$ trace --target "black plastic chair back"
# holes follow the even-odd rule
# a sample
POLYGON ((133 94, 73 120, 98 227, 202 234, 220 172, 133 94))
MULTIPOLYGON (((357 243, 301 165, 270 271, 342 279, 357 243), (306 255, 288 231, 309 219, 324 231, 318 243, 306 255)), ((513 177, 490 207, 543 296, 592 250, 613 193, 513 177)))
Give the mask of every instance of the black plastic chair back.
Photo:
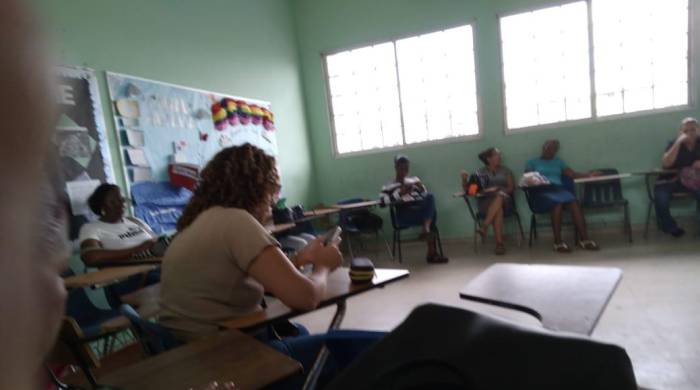
MULTIPOLYGON (((583 207, 610 206, 615 205, 624 200, 622 193, 621 183, 620 179, 605 180, 607 181, 585 183, 583 190, 583 207)), ((617 169, 599 169, 602 175, 615 175, 619 173, 617 169)))
MULTIPOLYGON (((366 208, 361 210, 341 210, 338 215, 339 217, 339 226, 345 231, 359 231, 359 228, 352 223, 351 220, 353 216, 361 212, 367 212, 366 208)), ((348 198, 338 201, 337 204, 340 205, 358 203, 365 201, 367 199, 359 198, 348 198)))
POLYGON ((145 352, 150 356, 157 355, 182 344, 165 328, 160 325, 143 319, 130 305, 125 304, 120 307, 120 312, 129 319, 131 325, 142 345, 145 352))

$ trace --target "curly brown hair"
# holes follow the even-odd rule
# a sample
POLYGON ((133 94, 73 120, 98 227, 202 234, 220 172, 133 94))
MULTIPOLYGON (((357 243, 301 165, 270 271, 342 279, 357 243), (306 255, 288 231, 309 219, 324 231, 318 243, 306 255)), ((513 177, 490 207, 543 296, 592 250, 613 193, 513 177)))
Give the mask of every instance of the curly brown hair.
POLYGON ((280 188, 279 177, 274 157, 269 156, 260 149, 249 144, 225 148, 213 157, 200 174, 200 181, 177 224, 177 230, 182 231, 196 219, 198 215, 211 207, 218 206, 243 209, 252 214, 267 199, 278 192, 280 188))

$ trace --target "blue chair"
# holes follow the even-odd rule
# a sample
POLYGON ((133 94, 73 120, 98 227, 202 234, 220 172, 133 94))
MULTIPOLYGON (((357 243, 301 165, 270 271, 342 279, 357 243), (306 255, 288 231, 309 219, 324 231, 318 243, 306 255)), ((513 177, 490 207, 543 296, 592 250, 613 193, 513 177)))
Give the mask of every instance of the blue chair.
POLYGON ((128 318, 132 327, 144 350, 147 355, 153 356, 183 344, 173 336, 171 332, 162 326, 156 323, 148 321, 142 318, 134 308, 127 304, 120 305, 120 313, 128 318))
MULTIPOLYGON (((380 236, 384 242, 388 253, 393 257, 383 233, 383 223, 379 223, 374 226, 367 225, 359 222, 363 220, 367 220, 371 218, 378 221, 382 221, 380 217, 365 208, 362 209, 344 210, 339 211, 339 226, 343 229, 343 233, 345 234, 349 252, 351 257, 354 258, 352 243, 352 237, 356 237, 363 247, 361 238, 363 234, 374 234, 378 241, 380 236)), ((350 204, 363 202, 368 200, 361 198, 348 198, 337 202, 338 205, 350 204)))
MULTIPOLYGON (((395 258, 398 247, 398 255, 399 263, 402 263, 401 232, 405 230, 420 226, 418 225, 409 225, 400 222, 398 217, 400 214, 402 209, 406 207, 411 207, 410 202, 406 203, 401 203, 392 203, 389 205, 390 211, 390 215, 393 231, 392 254, 395 258)), ((441 237, 435 220, 434 219, 431 228, 432 231, 436 236, 438 254, 444 258, 444 254, 441 242, 441 237)))

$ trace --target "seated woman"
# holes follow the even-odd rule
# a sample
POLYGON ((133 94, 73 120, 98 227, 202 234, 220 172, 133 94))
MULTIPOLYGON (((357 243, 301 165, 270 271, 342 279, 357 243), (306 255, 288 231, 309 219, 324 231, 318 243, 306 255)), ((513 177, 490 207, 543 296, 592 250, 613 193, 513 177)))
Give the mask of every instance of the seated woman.
POLYGON ((411 226, 421 226, 423 231, 422 236, 426 238, 427 248, 426 260, 430 263, 446 263, 449 259, 442 256, 437 252, 436 237, 431 231, 437 217, 435 199, 433 195, 427 191, 426 187, 417 176, 409 176, 410 162, 406 156, 398 155, 394 158, 395 178, 382 187, 382 200, 383 204, 397 202, 397 214, 396 218, 400 224, 411 226))
POLYGON ((133 217, 124 216, 125 209, 124 205, 125 201, 118 186, 106 183, 99 185, 88 199, 88 205, 93 212, 100 216, 98 220, 84 224, 80 230, 79 239, 81 251, 81 258, 88 267, 99 267, 105 263, 124 261, 131 259, 136 255, 141 254, 150 249, 157 240, 157 236, 148 226, 145 222, 133 217))
MULTIPOLYGON (((700 169, 700 138, 698 134, 698 121, 694 118, 686 118, 682 121, 678 137, 674 140, 670 141, 662 158, 663 169, 681 170, 691 168, 700 169)), ((685 186, 681 181, 678 174, 661 175, 654 188, 655 198, 655 211, 662 231, 675 237, 682 237, 686 233, 677 223, 670 213, 670 201, 674 193, 683 192, 695 192, 698 199, 700 199, 700 191, 693 191, 685 186)))
MULTIPOLYGON (((189 341, 219 331, 218 322, 252 314, 260 310, 264 292, 271 293, 290 308, 305 311, 314 309, 320 302, 325 292, 329 273, 341 265, 342 256, 335 242, 325 246, 322 238, 315 239, 291 260, 280 250, 279 244, 262 225, 271 217, 271 206, 280 186, 275 160, 251 144, 222 149, 202 170, 200 182, 178 223, 178 231, 164 257, 162 268, 161 299, 161 324, 169 328, 178 340, 189 341), (306 264, 313 264, 313 270, 307 276, 297 269, 306 264)), ((351 344, 351 350, 358 352, 378 339, 384 333, 337 331, 329 334, 286 338, 280 341, 272 339, 269 332, 257 336, 283 352, 300 361, 308 373, 321 346, 328 345, 337 368, 349 360, 347 350, 333 350, 337 340, 342 339, 342 345, 351 344)))
MULTIPOLYGON (((503 225, 504 215, 513 208, 513 202, 514 182, 511 170, 501 165, 502 159, 502 154, 498 149, 491 147, 481 152, 477 157, 484 163, 484 167, 479 168, 475 174, 480 177, 487 187, 481 190, 481 194, 477 198, 479 213, 483 220, 478 233, 484 238, 487 234, 489 226, 493 225, 494 234, 496 241, 495 254, 503 256, 506 252, 503 240, 503 225)), ((466 185, 468 178, 468 174, 462 173, 463 185, 466 185)))
POLYGON ((561 233, 562 211, 564 207, 569 209, 578 234, 578 246, 583 249, 590 250, 598 250, 600 246, 594 241, 589 239, 585 219, 575 195, 572 190, 565 188, 562 176, 566 176, 571 179, 598 176, 597 171, 585 174, 576 172, 567 166, 564 161, 556 157, 560 146, 558 140, 547 140, 543 145, 541 157, 529 160, 526 165, 525 172, 538 172, 549 180, 552 185, 537 189, 530 189, 530 194, 533 204, 533 211, 539 213, 551 212, 552 227, 554 235, 554 250, 563 253, 571 252, 569 246, 562 240, 561 233))

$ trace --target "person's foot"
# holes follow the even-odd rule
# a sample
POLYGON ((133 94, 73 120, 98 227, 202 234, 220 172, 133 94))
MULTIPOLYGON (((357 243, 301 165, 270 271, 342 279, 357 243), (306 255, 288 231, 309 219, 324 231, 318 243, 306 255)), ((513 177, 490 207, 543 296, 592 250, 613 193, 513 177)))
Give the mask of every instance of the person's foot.
POLYGON ((684 229, 680 228, 681 227, 676 227, 675 229, 669 232, 669 234, 676 238, 678 238, 682 237, 685 233, 684 229))
POLYGON ((440 254, 435 253, 435 254, 427 256, 425 260, 429 263, 446 263, 450 260, 446 257, 438 255, 440 254))
POLYGON ((554 251, 561 253, 569 253, 571 252, 571 248, 564 242, 560 242, 562 243, 555 243, 553 246, 554 251))
POLYGON ((497 243, 495 247, 494 253, 497 255, 505 255, 506 253, 505 245, 502 243, 497 243))
POLYGON ((596 251, 600 249, 599 245, 594 241, 592 240, 583 240, 578 242, 578 246, 582 249, 587 250, 596 251))

